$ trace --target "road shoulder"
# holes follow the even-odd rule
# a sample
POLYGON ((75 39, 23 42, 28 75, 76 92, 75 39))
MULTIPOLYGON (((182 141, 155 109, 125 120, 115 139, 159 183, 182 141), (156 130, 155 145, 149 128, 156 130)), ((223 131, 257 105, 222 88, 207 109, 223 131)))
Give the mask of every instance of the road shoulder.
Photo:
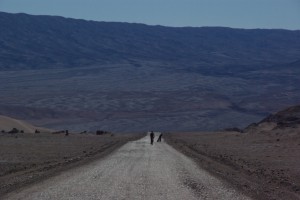
MULTIPOLYGON (((0 167, 6 170, 0 177, 0 197, 17 190, 31 185, 57 175, 67 170, 81 166, 105 157, 121 147, 128 142, 139 139, 145 135, 132 134, 127 136, 92 136, 71 136, 67 138, 63 136, 53 136, 49 134, 47 137, 43 137, 41 144, 32 144, 32 140, 41 139, 41 136, 33 135, 20 136, 17 138, 7 138, 8 136, 1 135, 2 142, 6 142, 8 144, 5 148, 11 148, 16 149, 20 146, 20 142, 23 143, 22 150, 18 151, 12 151, 9 156, 11 157, 19 157, 24 159, 20 162, 11 167, 9 162, 6 163, 2 162, 0 167), (47 151, 41 152, 44 144, 48 145, 52 145, 51 151, 47 151), (30 160, 31 157, 38 157, 38 158, 30 160), (33 155, 26 155, 30 153, 33 155), (8 165, 10 168, 6 169, 8 165), (70 137, 74 137, 71 140, 70 137)), ((7 150, 3 147, 0 150, 3 158, 7 150)))

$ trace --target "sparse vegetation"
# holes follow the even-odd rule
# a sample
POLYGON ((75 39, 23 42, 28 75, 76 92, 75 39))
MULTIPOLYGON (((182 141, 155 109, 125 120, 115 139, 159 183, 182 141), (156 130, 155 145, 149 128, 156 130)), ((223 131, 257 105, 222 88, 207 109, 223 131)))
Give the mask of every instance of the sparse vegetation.
POLYGON ((9 132, 10 134, 14 134, 19 133, 19 130, 16 128, 14 128, 10 131, 9 132))
POLYGON ((99 135, 110 134, 110 132, 101 130, 97 130, 96 133, 96 135, 99 135))

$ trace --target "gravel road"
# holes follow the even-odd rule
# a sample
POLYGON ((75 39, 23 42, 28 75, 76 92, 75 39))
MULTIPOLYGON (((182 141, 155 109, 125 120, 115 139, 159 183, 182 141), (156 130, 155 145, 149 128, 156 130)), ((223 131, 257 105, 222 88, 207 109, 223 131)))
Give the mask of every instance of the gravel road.
POLYGON ((120 199, 167 200, 181 200, 186 199, 190 200, 197 199, 220 199, 224 200, 229 199, 250 199, 227 185, 200 168, 190 159, 180 153, 164 142, 154 144, 153 146, 149 144, 149 137, 147 136, 139 140, 128 143, 110 155, 100 160, 95 161, 91 163, 65 172, 61 174, 18 191, 9 194, 3 199, 22 200, 66 199, 79 200, 97 199, 110 200, 120 199))

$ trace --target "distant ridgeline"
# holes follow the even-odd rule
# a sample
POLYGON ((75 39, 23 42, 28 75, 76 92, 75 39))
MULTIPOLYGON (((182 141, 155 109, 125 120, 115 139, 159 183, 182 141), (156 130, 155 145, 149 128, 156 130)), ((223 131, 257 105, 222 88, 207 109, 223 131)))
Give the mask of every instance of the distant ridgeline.
MULTIPOLYGON (((114 23, 80 20, 51 16, 35 16, 24 14, 11 14, 0 12, 0 114, 26 120, 43 127, 47 127, 58 130, 71 130, 86 131, 105 130, 116 132, 142 132, 150 130, 165 131, 182 131, 219 130, 228 127, 242 128, 253 122, 261 120, 269 114, 291 105, 299 105, 300 95, 300 31, 252 29, 236 29, 220 27, 184 28, 177 28, 126 23, 114 23)), ((295 123, 296 117, 291 118, 295 123)), ((276 120, 276 116, 269 119, 276 120)))
MULTIPOLYGON (((35 16, 24 14, 11 14, 0 12, 0 70, 7 70, 32 69, 43 68, 72 67, 92 66, 110 63, 131 63, 138 66, 140 62, 148 61, 178 63, 190 63, 197 67, 224 66, 239 66, 264 65, 269 66, 280 63, 287 63, 294 62, 300 58, 300 31, 255 29, 249 30, 217 27, 185 28, 175 28, 159 26, 150 26, 141 24, 100 22, 80 20, 53 16, 35 16)), ((193 68, 190 70, 198 70, 193 68)))

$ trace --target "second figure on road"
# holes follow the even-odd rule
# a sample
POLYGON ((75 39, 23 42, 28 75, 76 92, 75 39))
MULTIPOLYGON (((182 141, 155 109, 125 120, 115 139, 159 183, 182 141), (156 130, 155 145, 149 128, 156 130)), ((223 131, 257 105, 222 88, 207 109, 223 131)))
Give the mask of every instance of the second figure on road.
POLYGON ((161 142, 161 139, 163 134, 161 132, 157 140, 157 142, 161 142))

